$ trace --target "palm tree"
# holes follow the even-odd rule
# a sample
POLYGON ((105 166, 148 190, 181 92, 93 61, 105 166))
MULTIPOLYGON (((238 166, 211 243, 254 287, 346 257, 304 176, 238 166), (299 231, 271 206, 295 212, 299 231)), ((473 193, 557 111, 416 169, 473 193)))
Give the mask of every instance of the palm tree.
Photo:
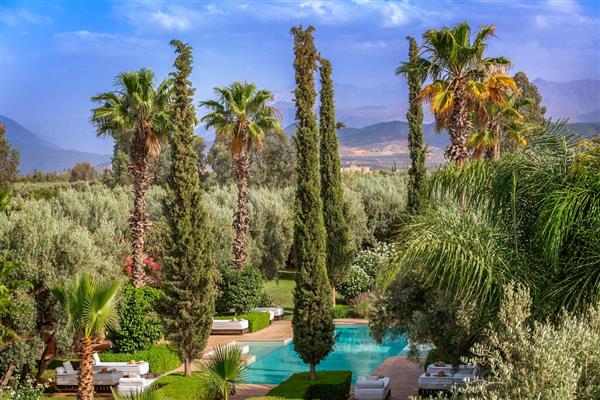
POLYGON ((446 157, 461 165, 469 155, 467 147, 467 137, 472 127, 470 111, 474 110, 481 100, 502 101, 502 91, 508 87, 515 87, 514 81, 498 70, 499 66, 509 65, 509 61, 503 57, 496 58, 484 57, 483 53, 486 47, 486 39, 494 35, 495 26, 483 26, 471 43, 471 30, 466 21, 451 28, 447 27, 437 30, 428 30, 423 36, 424 44, 421 50, 421 56, 416 62, 404 63, 396 70, 396 74, 404 74, 416 70, 432 79, 432 83, 424 87, 418 97, 420 101, 427 100, 435 117, 437 131, 447 129, 452 144, 446 149, 446 157))
POLYGON ((118 142, 130 142, 130 161, 129 170, 133 177, 134 195, 134 209, 129 221, 129 225, 132 237, 133 281, 134 286, 139 287, 145 284, 144 259, 144 234, 149 224, 145 208, 145 193, 148 186, 148 158, 160 155, 160 143, 166 140, 170 126, 171 80, 167 79, 155 87, 155 76, 150 69, 140 69, 139 71, 121 73, 116 77, 115 91, 102 93, 91 98, 100 106, 92 110, 91 122, 96 126, 98 136, 109 136, 118 142))
POLYGON ((248 184, 250 172, 250 157, 253 149, 262 149, 265 134, 272 132, 280 133, 282 129, 277 117, 278 111, 268 104, 275 99, 272 93, 266 90, 257 90, 256 85, 252 83, 242 82, 235 82, 229 86, 214 89, 218 100, 201 101, 200 105, 206 107, 210 112, 202 118, 206 128, 214 127, 216 134, 216 141, 224 141, 229 143, 229 151, 234 160, 234 175, 238 191, 237 209, 233 224, 236 231, 236 236, 233 243, 234 264, 239 268, 243 268, 246 255, 246 234, 248 227, 247 206, 248 184))
POLYGON ((484 101, 481 105, 476 119, 478 127, 469 136, 467 142, 468 147, 473 149, 473 158, 480 158, 483 153, 489 158, 496 160, 500 157, 501 144, 504 139, 512 143, 515 148, 523 148, 527 143, 527 136, 536 126, 524 123, 524 118, 520 111, 523 107, 533 104, 531 100, 520 97, 515 92, 507 97, 505 101, 501 102, 492 102, 484 101))
POLYGON ((118 319, 117 308, 118 294, 120 287, 120 283, 115 281, 101 281, 89 274, 83 274, 73 280, 63 285, 58 285, 52 288, 52 292, 62 307, 67 316, 66 330, 72 334, 78 346, 79 360, 79 381, 77 395, 78 399, 85 400, 93 399, 94 383, 94 375, 92 355, 94 342, 103 338, 109 329, 115 327, 118 319))
POLYGON ((242 352, 240 347, 233 345, 226 345, 222 346, 217 346, 204 366, 205 368, 202 374, 203 385, 208 398, 218 400, 228 400, 230 395, 235 394, 237 384, 243 381, 245 374, 245 367, 242 352))

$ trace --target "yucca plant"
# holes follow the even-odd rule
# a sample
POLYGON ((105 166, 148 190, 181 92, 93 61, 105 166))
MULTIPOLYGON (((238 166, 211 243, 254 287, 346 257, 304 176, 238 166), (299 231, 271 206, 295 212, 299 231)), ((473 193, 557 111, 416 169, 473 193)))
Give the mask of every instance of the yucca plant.
POLYGON ((77 397, 82 400, 93 400, 94 382, 94 375, 92 355, 94 342, 105 337, 106 331, 115 326, 118 321, 117 306, 120 283, 116 281, 103 281, 89 274, 82 274, 71 281, 61 285, 57 285, 52 288, 52 292, 60 304, 66 316, 66 331, 73 335, 74 341, 78 344, 79 362, 79 377, 77 397))
POLYGON ((208 361, 204 365, 204 369, 201 374, 204 389, 208 398, 215 400, 228 400, 230 395, 236 394, 236 386, 244 380, 246 369, 241 348, 234 345, 224 345, 215 347, 208 361))

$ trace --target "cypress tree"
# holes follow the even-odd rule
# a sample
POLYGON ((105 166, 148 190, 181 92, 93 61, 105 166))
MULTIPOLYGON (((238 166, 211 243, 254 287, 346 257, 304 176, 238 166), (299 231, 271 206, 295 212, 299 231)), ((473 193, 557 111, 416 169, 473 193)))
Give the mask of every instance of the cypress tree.
POLYGON ((406 115, 409 127, 408 143, 411 161, 411 166, 408 172, 409 176, 407 207, 407 211, 416 212, 422 207, 424 199, 424 182, 426 175, 426 148, 423 137, 423 110, 421 101, 417 99, 424 81, 424 74, 417 66, 420 59, 416 40, 410 36, 406 38, 409 42, 409 58, 408 63, 410 67, 406 73, 409 95, 409 108, 406 115))
POLYGON ((168 223, 169 237, 167 248, 167 255, 163 261, 164 267, 164 300, 160 303, 167 338, 179 351, 184 362, 186 375, 190 374, 193 360, 201 357, 211 331, 216 293, 214 281, 216 271, 209 228, 208 217, 203 201, 198 169, 198 158, 194 146, 195 139, 194 127, 197 122, 193 105, 193 90, 189 78, 192 68, 191 46, 173 39, 170 43, 178 54, 174 64, 176 71, 171 74, 174 81, 173 130, 171 138, 172 163, 164 208, 164 212, 168 223))
POLYGON ((323 215, 326 232, 326 261, 328 277, 332 290, 332 302, 335 306, 335 286, 343 282, 350 268, 355 250, 346 219, 346 207, 341 180, 340 161, 336 128, 333 83, 331 78, 332 68, 329 60, 321 58, 319 71, 321 83, 320 98, 320 119, 319 124, 320 144, 321 196, 323 204, 323 215))
POLYGON ((327 277, 326 262, 326 233, 324 225, 322 201, 320 195, 319 152, 316 119, 313 110, 316 94, 313 76, 317 68, 317 53, 312 35, 314 28, 310 25, 305 31, 301 26, 292 28, 291 32, 294 38, 294 62, 296 86, 294 91, 298 126, 295 136, 297 148, 297 180, 294 223, 294 242, 293 247, 296 258, 296 286, 294 294, 294 313, 292 323, 294 334, 294 348, 304 362, 310 364, 310 379, 316 379, 316 365, 328 355, 334 345, 334 331, 331 296, 331 291, 327 277))

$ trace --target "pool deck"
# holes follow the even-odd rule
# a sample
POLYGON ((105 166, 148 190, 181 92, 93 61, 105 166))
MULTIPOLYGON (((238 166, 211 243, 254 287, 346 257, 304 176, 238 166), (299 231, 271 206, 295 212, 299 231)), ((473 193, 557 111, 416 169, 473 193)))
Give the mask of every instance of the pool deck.
MULTIPOLYGON (((390 376, 391 380, 392 400, 408 400, 409 397, 417 394, 417 384, 421 369, 413 362, 404 357, 397 356, 389 358, 373 371, 373 374, 380 375, 390 376)), ((231 343, 238 341, 242 342, 251 341, 284 341, 289 340, 293 335, 291 321, 288 320, 274 321, 269 327, 258 332, 241 335, 210 335, 205 353, 209 352, 216 346, 231 343)), ((239 386, 237 394, 231 400, 244 400, 250 397, 264 395, 277 385, 257 384, 243 384, 239 386)), ((369 321, 361 319, 345 319, 341 320, 335 320, 336 324, 344 325, 357 324, 365 324, 369 321)), ((352 395, 349 399, 353 399, 352 395)))

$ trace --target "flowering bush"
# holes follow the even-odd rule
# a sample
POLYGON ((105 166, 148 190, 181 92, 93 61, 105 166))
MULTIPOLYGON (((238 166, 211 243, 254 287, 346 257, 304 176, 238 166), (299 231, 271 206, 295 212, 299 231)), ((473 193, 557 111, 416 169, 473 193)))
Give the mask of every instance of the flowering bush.
POLYGON ((48 387, 48 383, 39 384, 35 382, 33 378, 29 377, 21 381, 18 377, 14 377, 9 381, 8 385, 0 390, 0 400, 37 400, 42 399, 44 390, 48 387))
POLYGON ((354 298, 361 293, 369 291, 372 288, 374 281, 363 269, 355 265, 352 265, 345 281, 336 287, 339 293, 347 300, 354 298))
POLYGON ((394 244, 382 242, 377 242, 373 248, 360 251, 357 255, 354 261, 354 265, 361 268, 365 272, 373 279, 377 279, 377 277, 385 265, 388 259, 394 253, 394 244))
MULTIPOLYGON (((146 275, 150 280, 154 281, 158 280, 160 274, 161 268, 159 263, 155 261, 152 257, 146 257, 143 262, 144 268, 146 275)), ((131 256, 127 256, 125 264, 125 272, 131 279, 133 271, 133 261, 131 256)))

